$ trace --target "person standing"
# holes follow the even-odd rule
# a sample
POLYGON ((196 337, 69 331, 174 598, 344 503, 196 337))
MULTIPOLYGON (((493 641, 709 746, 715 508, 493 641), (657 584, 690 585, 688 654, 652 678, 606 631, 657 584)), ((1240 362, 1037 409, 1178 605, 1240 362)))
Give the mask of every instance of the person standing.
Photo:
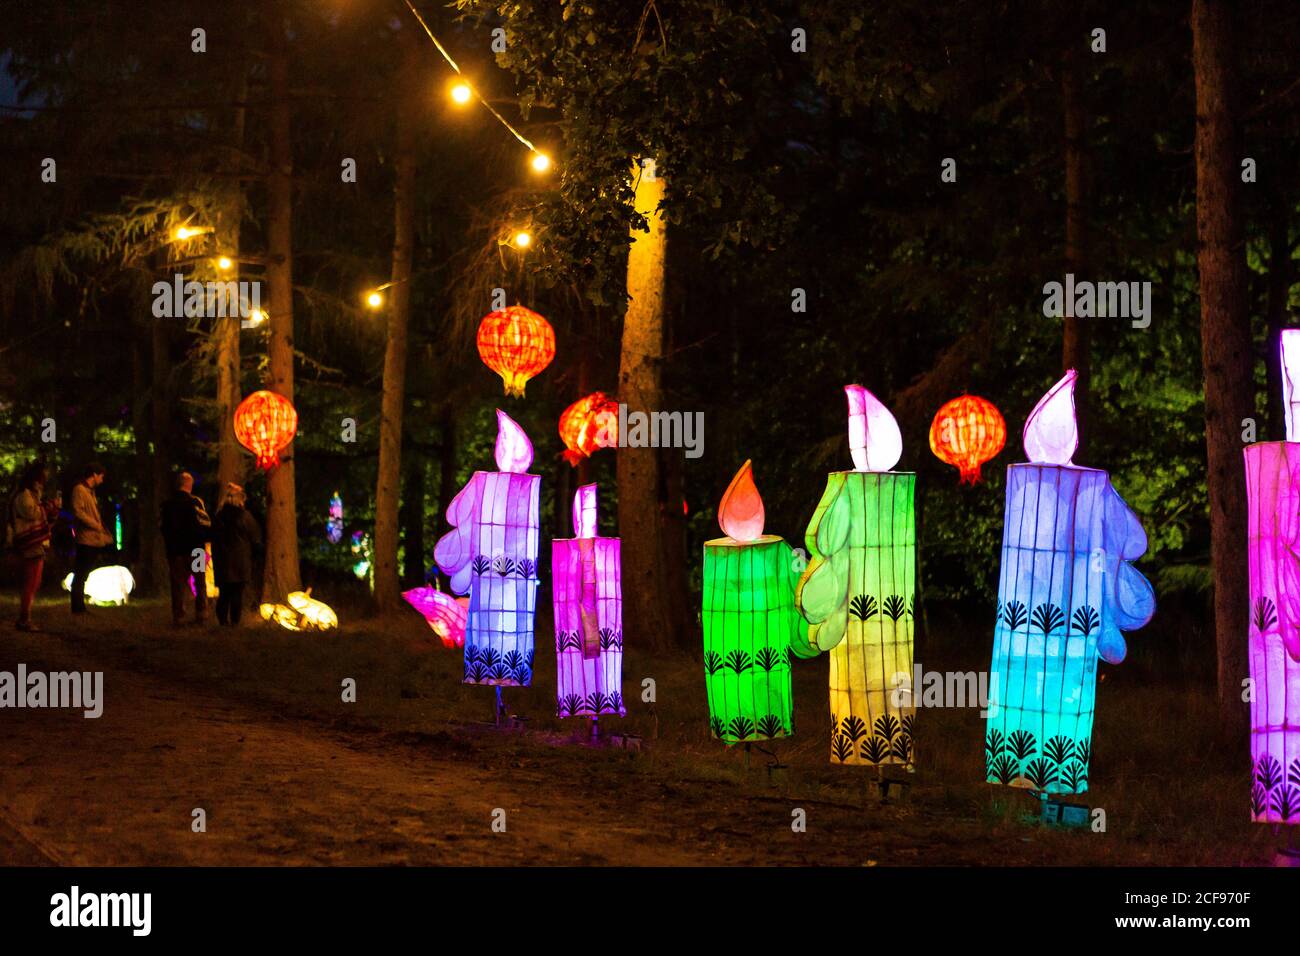
POLYGON ((28 466, 21 475, 18 490, 10 502, 9 515, 9 543, 17 555, 19 565, 20 611, 16 626, 18 630, 32 632, 41 631, 31 620, 31 610, 35 595, 40 587, 44 562, 49 548, 52 531, 51 525, 61 503, 57 500, 42 502, 42 496, 47 479, 47 472, 44 463, 36 462, 28 466))
POLYGON ((72 509, 75 539, 74 573, 71 588, 71 610, 75 615, 86 612, 85 595, 86 579, 92 570, 98 567, 106 550, 113 544, 113 538, 104 527, 95 490, 104 482, 105 468, 97 462, 92 462, 84 468, 82 480, 72 488, 72 509))
POLYGON ((201 499, 192 493, 194 476, 187 472, 181 472, 176 476, 173 495, 163 504, 161 511, 161 529, 168 561, 173 621, 176 626, 183 625, 185 616, 185 592, 189 589, 190 577, 194 574, 195 623, 201 625, 206 621, 207 601, 205 565, 200 563, 198 572, 194 570, 195 561, 211 537, 211 520, 201 499))
POLYGON ((213 520, 212 555, 215 581, 219 590, 216 605, 216 616, 221 625, 239 626, 245 586, 252 578, 253 550, 261 548, 263 539, 257 520, 245 509, 246 497, 244 489, 235 483, 228 483, 225 490, 224 501, 213 520))

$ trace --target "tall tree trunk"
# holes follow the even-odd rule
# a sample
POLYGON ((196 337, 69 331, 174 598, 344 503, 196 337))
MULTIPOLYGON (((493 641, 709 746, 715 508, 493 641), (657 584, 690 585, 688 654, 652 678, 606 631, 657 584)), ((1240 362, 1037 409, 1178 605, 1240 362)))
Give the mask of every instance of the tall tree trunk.
POLYGON ((450 503, 458 491, 456 463, 457 451, 456 407, 453 402, 447 401, 442 408, 438 500, 436 512, 439 516, 436 526, 441 533, 446 522, 446 513, 450 503))
MULTIPOLYGON (((400 107, 397 111, 397 143, 395 156, 394 215, 394 237, 391 282, 388 299, 388 332, 384 360, 376 500, 374 552, 374 598, 379 611, 386 614, 400 609, 401 599, 397 559, 399 532, 399 499, 403 416, 407 360, 407 336, 409 319, 414 231, 415 148, 412 120, 400 107)), ((397 104, 412 102, 416 62, 411 40, 403 36, 404 65, 397 104)))
POLYGON ((1288 320, 1289 294, 1292 276, 1288 197, 1284 193, 1274 196, 1270 206, 1270 254, 1268 275, 1267 328, 1265 359, 1267 372, 1268 416, 1269 425, 1268 437, 1273 440, 1286 440, 1285 413, 1286 399, 1281 366, 1280 345, 1281 332, 1288 320))
POLYGON ((408 448, 405 452, 402 463, 403 477, 403 492, 400 512, 403 540, 405 545, 402 572, 403 586, 416 587, 424 583, 427 568, 424 539, 424 519, 426 494, 425 457, 416 450, 408 448))
POLYGON ((132 419, 137 483, 140 490, 137 515, 138 533, 138 573, 142 594, 160 594, 168 579, 159 523, 162 500, 158 496, 158 468, 166 459, 163 436, 157 432, 153 410, 160 401, 153 373, 155 329, 160 320, 152 316, 148 284, 142 284, 135 307, 137 315, 149 317, 145 321, 137 323, 133 355, 133 386, 132 419))
MULTIPOLYGON (((1063 57, 1061 78, 1064 121, 1064 145, 1066 202, 1065 257, 1067 270, 1075 275, 1076 282, 1086 278, 1089 267, 1088 256, 1087 110, 1083 98, 1083 85, 1078 53, 1072 48, 1063 57)), ((1075 400, 1080 439, 1079 454, 1085 448, 1089 430, 1086 426, 1090 404, 1090 371, 1091 329, 1088 320, 1073 316, 1073 302, 1066 302, 1063 332, 1063 370, 1074 368, 1078 375, 1075 387, 1075 400)))
MULTIPOLYGON (((271 166, 269 178, 269 211, 267 223, 268 260, 266 269, 269 291, 269 388, 292 401, 294 394, 294 355, 292 257, 292 151, 289 90, 289 55, 283 18, 273 13, 270 18, 269 58, 271 166)), ((296 507, 295 469, 292 444, 281 453, 282 462, 269 473, 264 595, 267 600, 281 601, 286 594, 301 588, 296 507)))
MULTIPOLYGON (((234 434, 234 413, 241 399, 240 315, 214 319, 216 375, 216 405, 218 441, 217 479, 218 501, 227 483, 243 483, 245 464, 242 450, 234 434)), ((229 257, 233 262, 230 273, 221 278, 238 282, 240 278, 239 258, 243 192, 239 175, 245 129, 245 102, 247 95, 247 74, 242 70, 236 88, 236 105, 232 119, 229 146, 234 158, 225 168, 226 177, 221 184, 222 197, 215 227, 215 235, 220 253, 229 257)))
MULTIPOLYGON (((145 515, 143 519, 159 529, 161 518, 161 507, 171 493, 171 444, 170 435, 173 413, 170 380, 172 366, 171 351, 171 319, 152 317, 150 333, 150 407, 152 450, 150 482, 152 490, 151 513, 145 515)), ((164 541, 159 530, 152 537, 149 558, 152 575, 161 586, 168 581, 167 560, 164 541)))
POLYGON ((1208 468, 1207 480, 1211 522, 1218 693, 1221 723, 1228 730, 1244 728, 1246 712, 1240 693, 1247 671, 1245 630, 1248 605, 1247 572, 1247 515, 1242 456, 1241 421, 1253 414, 1252 343, 1247 302, 1243 235, 1238 191, 1240 154, 1237 126, 1236 69, 1233 4, 1224 0, 1193 0, 1192 17, 1197 114, 1195 141, 1198 249, 1208 468))
MULTIPOLYGON (((619 532, 626 544, 622 557, 625 632, 641 646, 660 652, 672 644, 671 623, 664 607, 665 579, 661 565, 662 545, 660 464, 656 449, 621 447, 616 450, 619 532)), ((627 288, 630 299, 623 322, 618 396, 630 413, 662 410, 662 367, 664 356, 664 292, 666 237, 664 220, 656 211, 664 192, 663 179, 636 168, 635 209, 649 218, 649 234, 634 232, 628 259, 627 288)))

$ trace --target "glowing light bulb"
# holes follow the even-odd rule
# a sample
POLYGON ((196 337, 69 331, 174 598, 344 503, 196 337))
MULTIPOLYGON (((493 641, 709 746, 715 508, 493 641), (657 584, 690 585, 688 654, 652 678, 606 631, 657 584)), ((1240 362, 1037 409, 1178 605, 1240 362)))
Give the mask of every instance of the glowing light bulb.
POLYGON ((514 243, 519 249, 524 249, 530 246, 532 239, 531 235, 526 231, 519 231, 514 238, 514 243))
POLYGON ((454 102, 461 105, 469 103, 473 95, 472 90, 468 83, 461 81, 457 81, 452 86, 450 92, 451 97, 454 102))
POLYGON ((184 227, 180 227, 175 230, 175 235, 178 240, 184 240, 195 234, 194 230, 184 227))
POLYGON ((551 166, 551 160, 546 154, 538 152, 532 156, 531 165, 534 171, 540 173, 546 172, 551 166))
POLYGON ((383 303, 383 297, 379 291, 372 291, 367 297, 366 301, 369 307, 376 309, 380 307, 383 303))
POLYGON ((267 313, 260 308, 256 308, 251 310, 247 318, 248 324, 253 327, 260 326, 267 318, 267 313))
POLYGON ((226 256, 222 256, 217 261, 218 268, 224 271, 230 269, 232 265, 232 260, 226 256))

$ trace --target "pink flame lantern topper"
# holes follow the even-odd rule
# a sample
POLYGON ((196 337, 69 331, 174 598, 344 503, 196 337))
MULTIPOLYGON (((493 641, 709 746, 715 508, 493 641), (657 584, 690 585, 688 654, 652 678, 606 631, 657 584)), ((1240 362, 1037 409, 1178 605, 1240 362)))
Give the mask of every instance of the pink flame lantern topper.
POLYGON ((446 508, 452 528, 435 546, 435 562, 450 579, 452 592, 469 595, 465 642, 465 683, 524 687, 531 683, 534 659, 534 627, 538 574, 540 477, 526 473, 533 460, 533 446, 521 427, 502 411, 497 410, 498 432, 494 453, 500 472, 476 472, 446 508))
POLYGON ((1247 636, 1250 674, 1255 693, 1251 702, 1251 747, 1252 757, 1251 812, 1254 822, 1300 825, 1300 556, 1300 360, 1300 329, 1287 329, 1282 332, 1281 346, 1285 385, 1287 441, 1253 443, 1244 449, 1248 503, 1248 556, 1251 605, 1247 636))
POLYGON ((557 662, 557 717, 626 715, 621 688, 621 671, 623 646, 620 551, 620 538, 597 536, 597 485, 588 483, 577 490, 573 505, 574 538, 552 540, 553 591, 557 662))
POLYGON ((429 626, 447 648, 463 648, 468 612, 468 598, 458 598, 429 586, 404 591, 402 597, 423 616, 429 626))

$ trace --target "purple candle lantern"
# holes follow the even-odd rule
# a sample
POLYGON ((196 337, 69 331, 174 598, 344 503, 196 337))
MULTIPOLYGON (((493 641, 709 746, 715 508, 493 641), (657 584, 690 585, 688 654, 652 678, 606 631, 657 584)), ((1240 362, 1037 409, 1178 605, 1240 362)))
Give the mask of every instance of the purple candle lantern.
POLYGON ((553 540, 553 590, 557 661, 557 717, 596 717, 607 714, 626 715, 621 689, 622 649, 620 538, 597 536, 597 485, 583 485, 575 493, 572 518, 575 538, 553 540))
POLYGON ((533 446, 520 426, 504 413, 497 409, 498 433, 495 449, 498 472, 476 472, 446 509, 452 528, 435 546, 435 562, 449 576, 452 592, 469 595, 464 650, 464 683, 503 686, 528 686, 531 682, 534 658, 534 625, 538 573, 540 477, 526 473, 533 460, 533 446))
POLYGON ((1244 448, 1248 505, 1248 550, 1251 611, 1247 636, 1251 685, 1252 820, 1263 823, 1300 824, 1300 557, 1300 414, 1300 329, 1286 329, 1281 336, 1282 360, 1287 391, 1286 442, 1259 442, 1244 448))

